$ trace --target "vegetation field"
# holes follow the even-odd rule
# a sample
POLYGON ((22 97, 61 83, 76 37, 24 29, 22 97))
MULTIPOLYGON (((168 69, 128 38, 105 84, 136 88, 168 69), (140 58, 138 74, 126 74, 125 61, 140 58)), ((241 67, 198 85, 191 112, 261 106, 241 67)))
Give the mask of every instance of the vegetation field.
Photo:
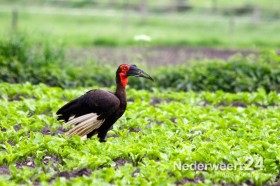
POLYGON ((143 44, 134 40, 135 36, 144 34, 149 36, 151 40, 147 46, 173 46, 196 47, 241 48, 259 49, 262 48, 280 48, 278 29, 280 29, 279 15, 273 15, 260 17, 258 22, 254 22, 252 15, 241 15, 213 14, 207 11, 197 12, 187 12, 179 14, 168 13, 166 14, 149 14, 145 17, 139 16, 139 14, 132 11, 107 10, 99 9, 72 9, 29 7, 24 8, 0 7, 0 33, 3 34, 9 33, 13 30, 29 33, 35 39, 52 36, 54 41, 60 41, 70 47, 106 46, 111 47, 143 46, 143 44), (18 25, 11 28, 12 22, 12 11, 18 10, 16 25, 18 25))
POLYGON ((212 185, 213 183, 231 185, 229 184, 267 185, 280 183, 279 173, 280 141, 279 123, 280 119, 280 96, 275 92, 266 93, 263 89, 250 93, 239 93, 233 94, 220 91, 212 92, 183 92, 165 91, 155 88, 149 91, 145 90, 138 91, 129 87, 127 94, 129 102, 124 116, 117 122, 109 133, 106 143, 100 143, 96 137, 89 140, 83 141, 77 136, 70 139, 65 138, 60 122, 56 121, 55 111, 68 101, 82 94, 91 88, 66 89, 46 87, 46 85, 14 84, 0 83, 0 118, 1 122, 0 145, 0 185, 34 184, 49 185, 106 185, 110 184, 121 185, 176 185, 189 184, 212 185))
POLYGON ((30 0, 16 0, 12 1, 6 0, 1 0, 2 4, 16 5, 20 5, 24 6, 29 5, 43 5, 51 6, 49 5, 76 7, 82 8, 89 7, 109 7, 113 5, 117 7, 124 7, 128 4, 129 5, 140 6, 143 4, 147 5, 149 8, 166 7, 168 6, 171 7, 177 4, 185 4, 195 9, 203 7, 211 8, 215 5, 220 8, 229 7, 258 6, 262 8, 268 8, 277 10, 277 6, 279 6, 279 0, 237 0, 233 1, 223 0, 195 0, 182 0, 174 1, 170 0, 150 1, 132 0, 128 1, 118 0, 96 0, 92 1, 86 0, 70 0, 66 2, 62 1, 62 2, 58 1, 30 0))

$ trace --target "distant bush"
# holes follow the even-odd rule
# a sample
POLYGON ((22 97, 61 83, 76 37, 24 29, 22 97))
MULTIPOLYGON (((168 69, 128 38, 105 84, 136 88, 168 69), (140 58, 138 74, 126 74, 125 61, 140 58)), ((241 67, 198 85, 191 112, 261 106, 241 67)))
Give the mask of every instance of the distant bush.
POLYGON ((241 57, 232 59, 227 62, 221 61, 201 62, 197 62, 190 65, 185 65, 178 67, 162 68, 156 73, 155 77, 157 80, 157 86, 168 88, 173 88, 177 90, 187 91, 191 90, 196 91, 211 91, 222 90, 228 92, 255 91, 259 88, 263 88, 267 91, 280 91, 280 57, 273 51, 266 51, 259 55, 259 57, 248 58, 241 57))
MULTIPOLYGON (((150 89, 153 87, 158 87, 183 91, 211 91, 222 90, 228 92, 255 91, 260 88, 264 88, 267 91, 275 91, 280 92, 280 57, 273 51, 267 51, 262 53, 257 57, 238 57, 233 58, 227 62, 214 60, 212 61, 194 62, 179 66, 166 67, 162 67, 153 72, 149 72, 155 80, 155 83, 141 78, 130 78, 129 86, 138 89, 150 89)), ((114 84, 116 67, 104 66, 99 66, 92 62, 81 66, 67 61, 64 55, 63 46, 57 44, 46 40, 40 42, 30 40, 27 36, 19 35, 2 40, 0 43, 0 82, 19 83, 28 81, 34 84, 43 83, 52 86, 68 87, 87 86, 110 86, 114 84)))
POLYGON ((54 86, 61 86, 65 84, 64 80, 65 76, 67 76, 61 68, 61 64, 63 63, 64 56, 64 52, 61 47, 47 40, 36 42, 31 40, 25 35, 20 34, 18 35, 13 35, 0 41, 0 81, 4 82, 17 83, 28 81, 35 84, 42 82, 54 86))
POLYGON ((98 85, 110 86, 113 82, 113 77, 107 67, 98 66, 93 63, 87 64, 87 68, 83 67, 67 62, 64 53, 63 46, 50 40, 46 39, 38 41, 33 40, 28 36, 24 34, 18 34, 16 35, 12 35, 0 41, 0 82, 19 83, 28 81, 34 84, 43 83, 51 86, 70 87, 98 85))
POLYGON ((135 88, 142 88, 161 87, 167 89, 172 89, 182 91, 213 91, 222 90, 228 92, 255 91, 260 88, 264 88, 267 92, 272 91, 280 92, 280 57, 273 51, 267 51, 262 53, 257 58, 256 56, 246 57, 235 57, 228 61, 227 62, 215 60, 209 61, 196 61, 183 65, 178 66, 162 67, 152 74, 152 75, 156 82, 152 83, 147 81, 131 79, 134 82, 129 85, 135 88))

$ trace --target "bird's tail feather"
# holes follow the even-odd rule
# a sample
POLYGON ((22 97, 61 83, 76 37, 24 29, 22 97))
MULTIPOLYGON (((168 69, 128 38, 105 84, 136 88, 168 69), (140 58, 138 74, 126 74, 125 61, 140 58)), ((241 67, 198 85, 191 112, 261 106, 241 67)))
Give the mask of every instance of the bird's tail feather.
POLYGON ((95 118, 96 117, 97 119, 98 115, 94 113, 91 113, 84 115, 74 118, 70 118, 70 120, 62 126, 65 128, 72 125, 76 125, 91 118, 95 118))
POLYGON ((69 137, 76 135, 83 136, 88 134, 94 130, 94 129, 98 129, 102 124, 105 121, 103 120, 98 120, 98 115, 94 113, 90 113, 76 118, 74 118, 63 125, 64 129, 65 128, 72 125, 76 125, 66 133, 66 136, 69 137))

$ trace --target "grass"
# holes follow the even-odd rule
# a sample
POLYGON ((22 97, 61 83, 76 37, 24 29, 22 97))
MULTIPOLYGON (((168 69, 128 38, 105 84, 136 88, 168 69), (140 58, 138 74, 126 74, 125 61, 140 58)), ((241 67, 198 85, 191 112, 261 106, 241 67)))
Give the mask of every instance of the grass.
MULTIPOLYGON (((280 48, 280 37, 277 32, 280 28, 280 23, 277 19, 269 21, 264 19, 258 24, 251 23, 251 16, 235 17, 231 17, 219 15, 203 14, 192 13, 176 14, 151 15, 144 21, 136 14, 131 12, 92 10, 42 9, 33 9, 23 8, 19 10, 18 31, 25 32, 39 38, 48 36, 52 36, 55 40, 61 41, 70 47, 99 46, 121 47, 142 45, 132 39, 135 35, 144 34, 151 36, 152 40, 148 45, 151 46, 178 46, 201 47, 236 48, 249 48, 253 49, 264 48, 280 48), (124 15, 130 15, 127 19, 127 25, 125 22, 124 15), (229 25, 233 22, 233 26, 229 25)), ((4 34, 10 31, 11 14, 8 7, 0 11, 0 33, 4 34)))
MULTIPOLYGON (((248 5, 255 6, 259 6, 262 8, 270 8, 272 9, 280 5, 278 0, 269 0, 269 4, 267 0, 237 0, 233 1, 223 0, 213 1, 215 0, 189 0, 184 2, 187 2, 185 3, 194 7, 194 8, 205 7, 210 8, 212 7, 214 2, 216 2, 216 5, 221 8, 228 7, 228 6, 235 7, 239 7, 248 5)), ((116 0, 113 1, 109 0, 97 0, 93 2, 84 0, 86 1, 70 1, 67 3, 61 4, 63 5, 67 5, 71 7, 86 7, 91 6, 95 7, 98 6, 103 7, 107 7, 113 4, 114 6, 121 7, 126 6, 124 5, 129 4, 138 5, 142 3, 142 2, 138 0, 132 0, 128 1, 116 0)), ((162 0, 160 1, 147 1, 146 3, 149 8, 164 7, 170 7, 175 5, 177 1, 167 0, 162 0)), ((41 0, 35 2, 31 0, 27 0, 17 1, 11 2, 7 0, 1 0, 3 3, 8 4, 20 4, 24 5, 28 4, 47 5, 45 4, 54 5, 59 5, 59 3, 55 2, 49 2, 47 3, 41 0)), ((180 1, 183 2, 185 1, 180 1)))
POLYGON ((280 96, 274 92, 267 94, 261 89, 257 92, 232 94, 219 91, 214 93, 206 92, 197 93, 191 92, 169 92, 155 89, 151 91, 138 91, 128 88, 128 107, 124 116, 114 125, 114 129, 110 132, 106 143, 99 143, 96 137, 83 142, 78 136, 67 140, 63 134, 55 133, 60 130, 61 124, 55 120, 55 111, 66 102, 82 94, 89 89, 64 90, 57 88, 50 88, 42 84, 35 86, 30 84, 14 85, 3 83, 0 86, 1 97, 0 104, 1 131, 0 136, 0 160, 1 170, 8 166, 10 173, 0 175, 1 184, 15 185, 19 184, 66 185, 72 184, 79 185, 91 184, 106 185, 110 184, 123 185, 166 185, 187 183, 204 185, 221 184, 240 184, 245 183, 251 185, 275 184, 279 183, 279 159, 280 155, 279 146, 280 133, 278 129, 279 123, 279 112, 280 96), (232 170, 214 169, 205 170, 196 168, 196 170, 184 169, 179 165, 200 165, 204 167, 208 165, 240 165, 232 170), (47 134, 46 129, 51 130, 47 134), (250 169, 245 170, 244 166, 250 169), (70 180, 66 179, 67 175, 70 180))
MULTIPOLYGON (((241 0, 231 1, 223 0, 220 0, 216 1, 217 5, 222 7, 225 6, 241 6, 248 5, 259 6, 265 8, 272 8, 275 6, 279 5, 279 1, 275 0, 270 0, 269 3, 265 0, 241 0)), ((190 0, 190 3, 195 6, 205 6, 209 7, 212 6, 213 2, 214 1, 204 0, 190 0)))

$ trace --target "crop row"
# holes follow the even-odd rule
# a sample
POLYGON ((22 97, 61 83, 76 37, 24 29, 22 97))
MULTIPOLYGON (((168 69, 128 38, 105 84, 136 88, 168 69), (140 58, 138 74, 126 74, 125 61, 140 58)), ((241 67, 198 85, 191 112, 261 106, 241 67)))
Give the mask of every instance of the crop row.
POLYGON ((262 88, 258 92, 233 94, 220 91, 216 92, 176 92, 154 89, 150 91, 129 89, 127 93, 129 102, 125 115, 118 121, 110 132, 106 143, 100 143, 96 137, 86 141, 76 136, 70 139, 64 137, 60 122, 56 121, 55 111, 67 101, 84 93, 86 89, 71 89, 51 88, 45 85, 18 84, 12 85, 4 83, 0 85, 1 98, 0 103, 0 129, 0 171, 6 172, 0 176, 1 183, 12 185, 23 183, 27 184, 58 185, 75 184, 79 185, 90 184, 105 185, 109 184, 126 185, 140 185, 159 184, 164 185, 190 183, 208 184, 217 183, 231 183, 236 184, 243 183, 259 185, 266 183, 279 183, 279 160, 280 154, 279 145, 279 123, 280 119, 279 112, 280 97, 274 92, 266 93, 262 88), (241 165, 232 168, 215 170, 208 167, 216 165, 241 165), (193 169, 186 169, 187 165, 193 165, 193 169))

